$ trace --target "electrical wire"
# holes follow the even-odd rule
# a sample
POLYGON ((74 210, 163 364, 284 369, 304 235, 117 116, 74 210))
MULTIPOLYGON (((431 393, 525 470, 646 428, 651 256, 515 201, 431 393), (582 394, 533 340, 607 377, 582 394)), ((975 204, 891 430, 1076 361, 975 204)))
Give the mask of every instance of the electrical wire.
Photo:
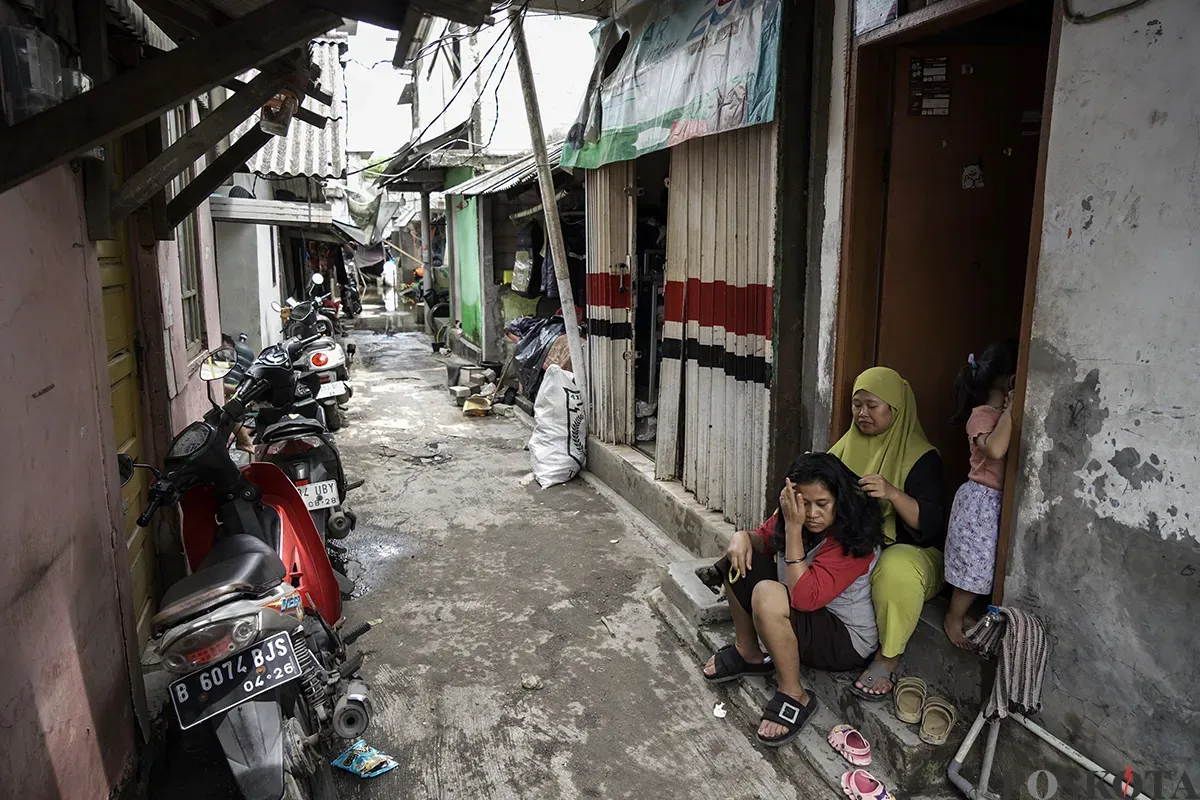
MULTIPOLYGON (((493 124, 487 142, 482 145, 480 149, 486 149, 492 143, 498 124, 500 114, 499 109, 499 92, 503 84, 504 79, 515 55, 516 48, 513 33, 510 31, 509 41, 513 44, 513 48, 509 53, 505 66, 495 87, 494 99, 495 109, 493 124)), ((501 58, 504 54, 504 48, 501 51, 501 58)), ((486 80, 483 88, 486 88, 487 82, 486 80)))
POLYGON ((1079 13, 1072 11, 1069 0, 1061 0, 1063 15, 1066 20, 1074 24, 1084 24, 1097 22, 1106 18, 1137 9, 1150 1, 1148 0, 1132 0, 1112 8, 1090 14, 1079 13))
MULTIPOLYGON (((440 112, 432 118, 428 124, 411 140, 418 143, 432 127, 450 108, 466 86, 470 83, 469 79, 481 68, 496 47, 505 39, 504 34, 512 29, 514 21, 511 17, 507 26, 479 60, 469 73, 461 79, 460 85, 440 112)), ((347 176, 360 173, 391 162, 395 158, 396 153, 387 158, 346 173, 347 176)), ((404 173, 381 173, 375 179, 402 177, 404 173)), ((525 0, 521 9, 520 15, 523 19, 531 0, 525 0)), ((479 103, 481 98, 477 98, 472 108, 479 103)))

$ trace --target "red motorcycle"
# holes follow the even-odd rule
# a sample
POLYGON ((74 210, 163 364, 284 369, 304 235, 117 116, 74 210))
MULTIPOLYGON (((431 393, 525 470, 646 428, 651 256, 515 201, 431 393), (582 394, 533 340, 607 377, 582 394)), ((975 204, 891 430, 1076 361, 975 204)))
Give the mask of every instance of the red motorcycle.
MULTIPOLYGON (((177 435, 166 452, 163 472, 121 456, 121 481, 128 481, 136 466, 152 470, 156 477, 138 524, 146 526, 158 508, 178 503, 183 511, 182 539, 191 574, 169 587, 153 623, 154 644, 165 668, 179 676, 168 688, 182 730, 211 721, 242 795, 249 800, 334 800, 330 760, 366 731, 371 715, 369 689, 358 675, 362 654, 348 656, 346 647, 371 628, 367 624, 347 633, 340 632, 341 599, 335 574, 307 507, 289 477, 274 464, 259 461, 239 469, 228 455, 229 439, 257 401, 286 402, 294 396, 296 377, 291 361, 311 340, 293 338, 263 350, 250 366, 231 397, 177 435)), ((205 380, 220 381, 237 361, 231 349, 210 355, 200 370, 205 380)))

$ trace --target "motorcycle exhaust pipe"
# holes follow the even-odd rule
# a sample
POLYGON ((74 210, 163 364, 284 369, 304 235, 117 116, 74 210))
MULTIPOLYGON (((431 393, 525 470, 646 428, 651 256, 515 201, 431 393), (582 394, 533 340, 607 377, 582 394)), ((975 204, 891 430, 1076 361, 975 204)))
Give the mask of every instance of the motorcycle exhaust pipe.
POLYGON ((351 532, 352 526, 352 522, 349 516, 343 510, 335 510, 330 514, 326 524, 326 532, 328 536, 334 539, 343 539, 351 532))
POLYGON ((356 739, 363 735, 369 726, 372 714, 370 695, 370 689, 364 681, 356 679, 348 683, 346 693, 339 698, 335 706, 333 717, 334 732, 340 737, 351 740, 356 739))

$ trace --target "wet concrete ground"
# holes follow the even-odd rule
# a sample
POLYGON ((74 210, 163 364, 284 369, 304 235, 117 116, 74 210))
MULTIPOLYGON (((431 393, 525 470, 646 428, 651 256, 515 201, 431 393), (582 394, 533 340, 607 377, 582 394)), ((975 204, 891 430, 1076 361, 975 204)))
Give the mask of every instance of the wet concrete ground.
MULTIPOLYGON (((368 656, 363 672, 374 688, 375 718, 366 740, 399 760, 399 769, 365 782, 343 772, 337 775, 340 798, 790 798, 823 796, 829 790, 797 787, 775 769, 775 759, 801 757, 792 749, 768 753, 750 742, 754 721, 712 715, 719 694, 703 684, 698 665, 653 614, 643 598, 659 582, 659 567, 670 558, 661 543, 582 480, 543 491, 530 481, 526 426, 514 419, 464 417, 445 392, 445 366, 421 334, 360 332, 348 426, 338 436, 349 476, 366 480, 349 498, 359 517, 359 528, 344 542, 363 567, 356 598, 345 605, 349 627, 366 620, 383 620, 357 644, 368 656), (536 676, 538 689, 523 688, 527 676, 536 676)), ((172 786, 167 796, 181 800, 189 793, 172 786)), ((227 796, 210 786, 204 797, 227 796)))

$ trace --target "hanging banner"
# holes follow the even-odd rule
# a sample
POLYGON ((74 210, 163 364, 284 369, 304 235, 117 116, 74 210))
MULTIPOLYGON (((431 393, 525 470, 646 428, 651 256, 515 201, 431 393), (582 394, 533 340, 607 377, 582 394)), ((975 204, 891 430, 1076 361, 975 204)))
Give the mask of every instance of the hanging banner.
POLYGON ((667 3, 641 3, 624 19, 604 21, 592 32, 597 48, 596 66, 580 115, 568 134, 561 158, 562 166, 590 168, 635 158, 694 138, 771 121, 774 117, 779 48, 780 0, 678 0, 667 3))

